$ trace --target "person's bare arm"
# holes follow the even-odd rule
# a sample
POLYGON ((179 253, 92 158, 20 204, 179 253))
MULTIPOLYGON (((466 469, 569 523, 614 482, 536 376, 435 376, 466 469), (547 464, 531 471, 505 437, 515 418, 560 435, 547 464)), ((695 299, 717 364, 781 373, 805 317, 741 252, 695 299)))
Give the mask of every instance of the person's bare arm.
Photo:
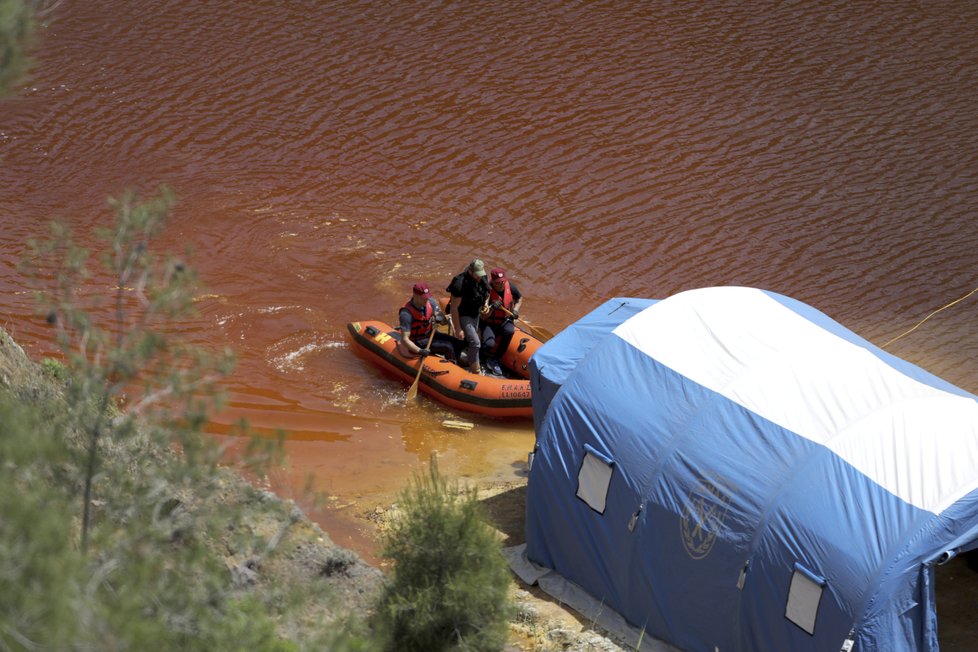
POLYGON ((449 323, 449 330, 451 335, 460 339, 464 338, 464 334, 461 329, 460 319, 457 311, 461 301, 461 296, 452 296, 449 302, 447 316, 449 323))
POLYGON ((410 316, 405 317, 402 311, 399 315, 400 322, 399 329, 401 333, 401 337, 398 342, 398 349, 402 356, 409 357, 419 355, 421 348, 410 339, 411 328, 410 327, 410 316))

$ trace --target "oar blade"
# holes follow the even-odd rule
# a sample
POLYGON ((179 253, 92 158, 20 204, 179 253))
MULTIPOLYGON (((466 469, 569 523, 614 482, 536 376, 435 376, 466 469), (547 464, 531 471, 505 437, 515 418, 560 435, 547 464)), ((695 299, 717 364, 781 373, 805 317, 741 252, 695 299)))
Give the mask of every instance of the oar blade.
POLYGON ((543 342, 545 342, 553 338, 554 336, 551 332, 543 328, 535 327, 536 337, 543 342))
MULTIPOLYGON (((411 402, 417 397, 419 382, 424 369, 424 363, 425 359, 422 355, 418 360, 418 372, 406 396, 406 402, 411 402)), ((433 327, 428 338, 426 348, 430 348, 435 334, 435 330, 433 327)))
POLYGON ((545 329, 536 327, 522 320, 519 320, 532 336, 538 339, 542 342, 545 342, 553 338, 553 334, 545 329))
POLYGON ((420 379, 423 372, 424 364, 424 360, 419 358, 419 367, 418 372, 406 395, 406 401, 409 402, 413 401, 417 397, 420 379))

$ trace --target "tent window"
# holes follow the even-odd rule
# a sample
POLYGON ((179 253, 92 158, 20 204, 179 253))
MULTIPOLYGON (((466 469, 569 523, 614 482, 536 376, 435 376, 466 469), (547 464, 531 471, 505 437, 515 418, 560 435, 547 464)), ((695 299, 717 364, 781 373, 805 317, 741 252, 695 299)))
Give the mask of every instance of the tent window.
POLYGON ((605 510, 608 491, 613 470, 613 461, 597 451, 590 446, 585 444, 585 455, 578 476, 578 489, 576 495, 589 505, 596 512, 603 514, 605 510))
POLYGON ((796 563, 794 569, 789 590, 786 608, 785 617, 812 636, 814 633, 818 608, 826 583, 825 579, 796 563))

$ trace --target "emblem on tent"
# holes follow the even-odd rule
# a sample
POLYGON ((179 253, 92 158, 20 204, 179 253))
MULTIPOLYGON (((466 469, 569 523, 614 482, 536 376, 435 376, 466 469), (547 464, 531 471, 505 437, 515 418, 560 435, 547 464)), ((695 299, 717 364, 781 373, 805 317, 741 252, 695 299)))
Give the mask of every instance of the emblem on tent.
POLYGON ((722 483, 700 478, 698 483, 692 488, 687 498, 680 521, 682 540, 687 553, 692 559, 700 559, 708 555, 714 544, 726 518, 730 502, 730 492, 722 483))

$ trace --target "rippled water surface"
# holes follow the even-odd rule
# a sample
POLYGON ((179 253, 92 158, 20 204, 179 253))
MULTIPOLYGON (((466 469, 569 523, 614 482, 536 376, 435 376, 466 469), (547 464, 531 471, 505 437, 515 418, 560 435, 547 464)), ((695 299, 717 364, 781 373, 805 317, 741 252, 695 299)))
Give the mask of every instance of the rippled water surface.
MULTIPOLYGON (((184 330, 199 343, 236 348, 242 360, 229 384, 230 408, 211 425, 220 434, 242 415, 261 429, 287 428, 292 462, 282 483, 299 487, 310 472, 317 487, 337 497, 338 509, 322 516, 344 544, 364 547, 359 535, 346 519, 359 497, 394 492, 435 451, 455 475, 506 479, 520 473, 533 440, 532 424, 477 419, 471 432, 443 428, 443 419, 472 419, 426 400, 405 407, 404 388, 354 356, 344 334, 347 321, 393 318, 416 279, 441 289, 474 255, 507 269, 526 296, 523 315, 555 332, 612 296, 664 297, 684 289, 721 284, 758 285, 808 302, 879 345, 978 285, 978 6, 970 2, 912 3, 431 2, 87 2, 64 0, 45 16, 34 76, 16 98, 0 101, 0 323, 36 352, 51 335, 35 316, 16 264, 49 219, 60 218, 82 233, 112 220, 104 201, 128 187, 148 192, 167 182, 179 196, 162 247, 180 252, 186 244, 209 292, 184 330)), ((887 349, 973 392, 978 391, 978 294, 938 314, 887 349)))

